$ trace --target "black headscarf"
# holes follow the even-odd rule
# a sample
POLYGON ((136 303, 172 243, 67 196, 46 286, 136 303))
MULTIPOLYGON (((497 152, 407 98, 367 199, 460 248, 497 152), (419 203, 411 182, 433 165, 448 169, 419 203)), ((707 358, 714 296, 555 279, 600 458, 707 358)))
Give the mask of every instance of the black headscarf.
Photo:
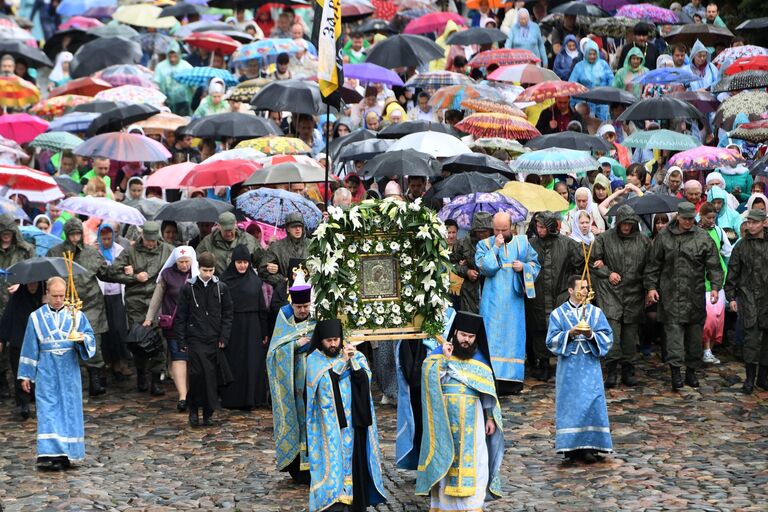
POLYGON ((247 261, 251 262, 251 255, 246 245, 240 244, 234 248, 230 264, 220 278, 229 288, 233 305, 234 312, 261 311, 265 309, 264 300, 262 290, 262 281, 254 270, 251 264, 244 274, 239 273, 235 265, 236 261, 247 261))
POLYGON ((448 341, 453 341, 458 330, 476 335, 475 343, 477 347, 478 352, 480 352, 485 359, 487 364, 491 366, 491 359, 484 323, 483 316, 465 311, 458 311, 448 334, 448 341))
POLYGON ((17 291, 11 296, 0 320, 0 330, 3 334, 2 339, 7 342, 11 346, 18 348, 22 346, 28 320, 32 312, 41 307, 44 287, 44 283, 39 283, 37 291, 34 294, 29 292, 26 284, 20 285, 17 291))

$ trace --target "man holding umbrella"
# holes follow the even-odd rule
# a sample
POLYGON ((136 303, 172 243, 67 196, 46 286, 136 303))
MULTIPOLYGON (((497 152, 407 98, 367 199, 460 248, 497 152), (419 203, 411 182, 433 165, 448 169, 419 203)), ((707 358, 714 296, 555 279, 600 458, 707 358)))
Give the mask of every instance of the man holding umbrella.
POLYGON ((285 219, 286 237, 271 244, 262 258, 259 268, 259 273, 263 280, 269 283, 274 287, 283 286, 292 279, 292 270, 290 266, 290 260, 305 260, 308 256, 307 250, 309 243, 306 233, 306 229, 303 217, 300 213, 294 212, 287 215, 285 219))
POLYGON ((94 248, 85 244, 83 240, 83 223, 76 217, 68 220, 64 225, 65 241, 49 250, 46 257, 62 257, 65 252, 72 252, 74 256, 74 262, 85 268, 87 272, 73 276, 76 289, 83 303, 83 312, 88 320, 94 333, 95 351, 93 355, 84 362, 88 371, 89 383, 89 396, 97 396, 106 393, 104 386, 105 379, 103 373, 104 363, 101 346, 102 335, 109 330, 106 312, 105 300, 97 279, 106 280, 108 267, 104 257, 94 248))

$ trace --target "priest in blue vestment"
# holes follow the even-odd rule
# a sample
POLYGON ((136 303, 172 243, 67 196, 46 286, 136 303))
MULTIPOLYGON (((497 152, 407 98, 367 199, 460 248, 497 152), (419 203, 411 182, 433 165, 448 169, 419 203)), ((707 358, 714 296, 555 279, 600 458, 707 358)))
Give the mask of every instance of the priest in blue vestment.
POLYGON ((511 216, 505 212, 498 212, 493 219, 494 235, 478 243, 475 258, 477 267, 484 278, 480 306, 480 315, 484 318, 490 352, 490 359, 497 382, 499 395, 517 394, 522 390, 524 378, 526 333, 525 324, 525 297, 531 298, 535 296, 534 282, 540 271, 537 253, 524 236, 513 236, 511 216))
POLYGON ((291 303, 284 306, 279 310, 267 355, 267 368, 272 405, 277 466, 280 471, 287 471, 297 483, 309 484, 309 459, 307 453, 306 410, 305 403, 306 357, 310 347, 309 343, 317 321, 311 317, 311 287, 306 284, 302 274, 289 290, 291 303))
POLYGON ((45 469, 60 470, 68 468, 72 461, 81 461, 85 458, 84 425, 82 399, 82 385, 79 363, 80 359, 87 360, 95 354, 96 348, 94 333, 86 316, 81 311, 75 312, 74 321, 71 311, 64 307, 67 285, 61 277, 54 277, 47 281, 48 303, 32 313, 28 321, 20 356, 18 375, 24 392, 31 392, 31 384, 35 383, 35 400, 38 424, 37 433, 38 466, 45 469), (69 339, 72 331, 82 334, 81 340, 69 339))
POLYGON ((483 318, 473 313, 458 312, 451 328, 447 341, 434 349, 424 362, 421 388, 424 425, 419 458, 416 486, 416 495, 431 495, 430 512, 482 511, 485 501, 501 497, 499 472, 504 450, 501 411, 494 384, 494 372, 491 366, 483 318))
POLYGON ((370 370, 366 358, 351 344, 343 345, 342 325, 337 319, 319 321, 313 334, 310 351, 307 357, 307 434, 311 474, 309 508, 310 512, 329 511, 361 511, 386 501, 380 466, 380 453, 373 401, 370 394, 370 370))
POLYGON ((606 356, 613 343, 613 333, 604 313, 596 306, 580 303, 588 292, 588 282, 575 275, 568 279, 569 299, 551 313, 545 346, 558 358, 556 376, 556 437, 555 446, 557 453, 564 453, 568 459, 592 463, 602 460, 597 452, 613 452, 600 360, 606 356), (578 325, 582 318, 588 323, 589 327, 578 325))

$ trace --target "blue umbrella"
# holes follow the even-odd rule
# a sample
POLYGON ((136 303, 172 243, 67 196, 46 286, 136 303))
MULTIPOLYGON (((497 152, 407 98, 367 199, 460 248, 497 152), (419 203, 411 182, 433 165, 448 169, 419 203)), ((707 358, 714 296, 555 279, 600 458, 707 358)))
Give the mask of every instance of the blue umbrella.
POLYGON ((0 198, 0 214, 5 214, 10 215, 17 219, 23 220, 30 221, 29 217, 23 209, 13 201, 4 198, 0 198))
POLYGON ((450 219, 455 220, 461 229, 470 230, 474 214, 478 212, 485 212, 493 214, 502 211, 511 214, 513 224, 524 221, 529 211, 516 200, 499 193, 473 193, 456 197, 439 211, 438 216, 443 221, 450 219))
POLYGON ((239 196, 236 200, 236 206, 252 219, 276 226, 284 226, 286 216, 292 213, 298 213, 302 215, 307 229, 311 231, 317 228, 322 218, 322 212, 309 200, 297 194, 279 189, 263 189, 253 190, 239 196))
POLYGON ((173 75, 174 80, 185 85, 196 87, 206 87, 212 78, 219 78, 223 80, 228 87, 236 85, 238 81, 233 74, 228 71, 210 67, 204 66, 202 67, 195 67, 191 69, 175 73, 173 75))
POLYGON ((33 226, 22 226, 20 229, 23 237, 26 241, 35 245, 36 251, 36 256, 42 257, 46 255, 49 249, 57 245, 61 244, 63 240, 60 238, 45 232, 33 226))
POLYGON ((63 0, 58 6, 56 10, 59 15, 66 17, 81 15, 90 9, 107 7, 117 7, 117 0, 63 0))
MULTIPOLYGON (((292 56, 305 49, 303 46, 296 43, 291 39, 283 38, 270 38, 250 43, 239 48, 233 56, 232 62, 237 63, 243 63, 251 60, 260 59, 266 59, 271 62, 275 60, 280 53, 287 53, 292 56)), ((311 54, 316 55, 316 51, 311 42, 308 47, 311 54)))
POLYGON ((50 132, 56 131, 73 132, 86 132, 94 120, 101 115, 100 113, 90 112, 72 112, 52 120, 48 128, 50 132))
POLYGON ((686 84, 700 79, 690 71, 685 69, 673 68, 660 68, 648 72, 632 80, 632 83, 640 83, 644 85, 649 84, 674 84, 672 83, 686 84))

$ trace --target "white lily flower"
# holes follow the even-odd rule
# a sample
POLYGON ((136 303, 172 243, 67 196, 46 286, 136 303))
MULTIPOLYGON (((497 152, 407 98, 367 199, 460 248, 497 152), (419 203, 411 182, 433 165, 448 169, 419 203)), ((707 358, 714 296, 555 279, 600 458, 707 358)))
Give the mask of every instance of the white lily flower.
POLYGON ((358 206, 355 206, 349 210, 348 215, 354 229, 361 229, 362 227, 360 211, 358 206))
POLYGON ((434 288, 438 285, 434 279, 431 279, 431 274, 425 277, 421 282, 424 286, 425 291, 429 291, 429 290, 434 288))
POLYGON ((328 206, 328 212, 330 216, 333 220, 338 221, 342 220, 344 215, 344 211, 339 207, 334 206, 330 206, 329 208, 328 206))
POLYGON ((423 293, 418 293, 414 298, 414 302, 421 306, 423 306, 425 301, 425 294, 423 293))
POLYGON ((432 235, 431 232, 430 227, 426 225, 419 226, 419 230, 416 236, 416 238, 423 239, 432 239, 432 235))

